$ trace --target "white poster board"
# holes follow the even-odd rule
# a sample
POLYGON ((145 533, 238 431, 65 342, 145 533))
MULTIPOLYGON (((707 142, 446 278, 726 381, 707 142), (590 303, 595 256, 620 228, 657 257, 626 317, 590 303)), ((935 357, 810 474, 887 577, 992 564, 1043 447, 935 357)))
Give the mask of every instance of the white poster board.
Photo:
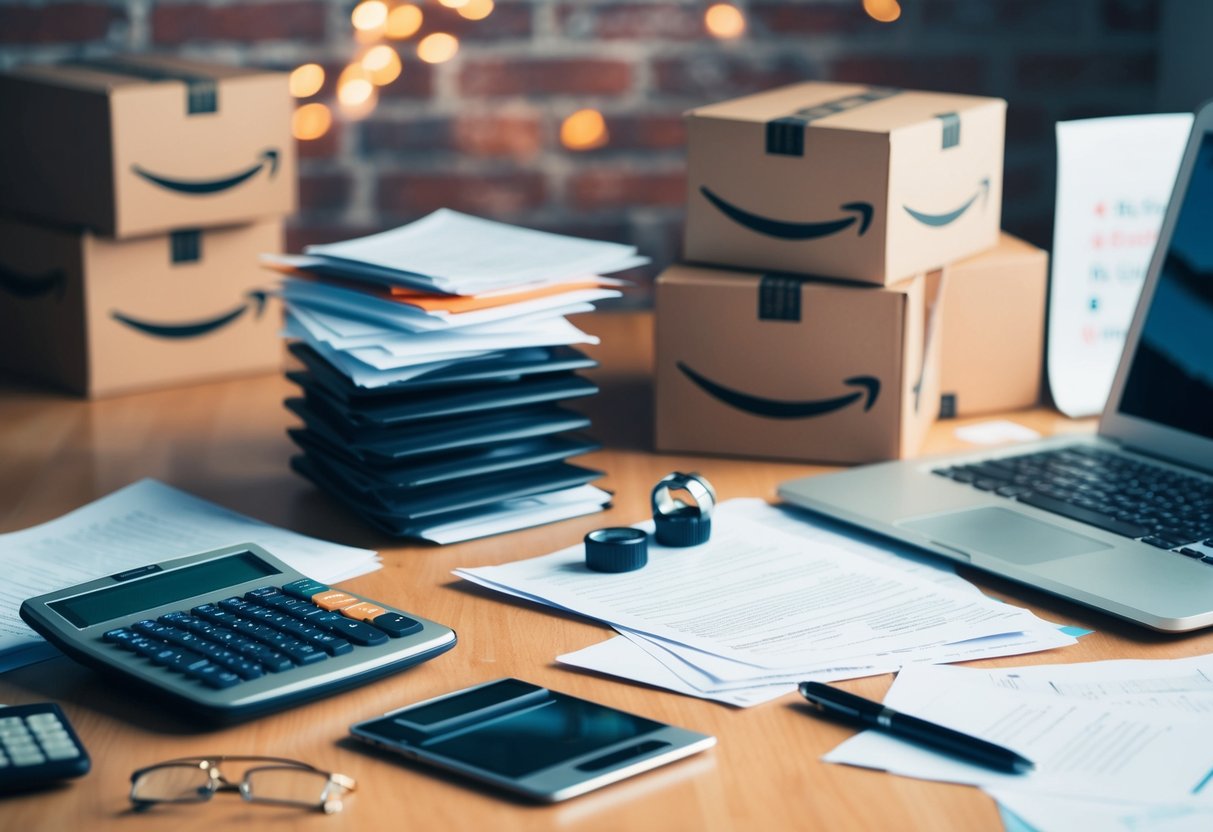
POLYGON ((1090 416, 1103 411, 1192 123, 1192 114, 1166 114, 1081 120, 1057 123, 1058 175, 1054 245, 1051 272, 1047 345, 1047 371, 1050 389, 1057 408, 1070 417, 1090 416))

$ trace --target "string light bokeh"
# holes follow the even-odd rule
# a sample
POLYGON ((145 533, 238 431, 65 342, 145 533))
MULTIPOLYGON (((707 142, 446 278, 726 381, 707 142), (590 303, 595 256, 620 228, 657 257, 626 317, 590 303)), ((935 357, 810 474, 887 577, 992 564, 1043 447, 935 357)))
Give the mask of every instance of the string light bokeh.
MULTIPOLYGON (((379 88, 395 82, 407 69, 398 44, 419 34, 428 15, 419 2, 387 2, 383 0, 360 0, 349 15, 357 51, 336 79, 335 102, 341 116, 348 121, 367 118, 377 108, 379 88)), ((317 63, 305 63, 292 71, 289 82, 291 94, 301 102, 293 118, 293 130, 296 140, 309 141, 321 138, 331 129, 336 117, 329 104, 315 99, 325 87, 326 70, 317 63)), ((602 148, 610 141, 606 120, 601 111, 586 108, 564 117, 559 133, 562 146, 575 152, 602 148)), ((729 2, 709 2, 702 16, 705 33, 723 42, 744 37, 748 28, 745 11, 729 2)), ((442 64, 458 55, 460 41, 454 34, 435 30, 418 39, 409 56, 429 64, 442 64)), ((487 18, 494 10, 494 0, 424 0, 438 13, 454 12, 466 20, 478 21, 487 18)), ((899 0, 860 0, 864 12, 876 22, 891 23, 901 16, 899 0)))

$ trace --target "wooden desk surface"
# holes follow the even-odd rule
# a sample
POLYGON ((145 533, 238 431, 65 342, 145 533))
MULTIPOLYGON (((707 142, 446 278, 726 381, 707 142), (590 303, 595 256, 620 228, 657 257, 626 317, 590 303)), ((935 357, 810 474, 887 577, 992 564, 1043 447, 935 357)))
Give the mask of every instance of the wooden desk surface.
MULTIPOLYGON (((779 482, 826 469, 808 465, 651 453, 650 317, 641 313, 603 313, 579 321, 603 338, 595 377, 603 391, 583 405, 606 449, 583 460, 607 472, 602 485, 617 492, 614 508, 603 514, 451 547, 405 546, 371 532, 287 468, 292 447, 283 430, 293 421, 280 403, 294 388, 277 376, 244 379, 89 403, 12 384, 0 388, 0 531, 16 530, 54 518, 142 477, 153 477, 243 513, 293 530, 382 551, 385 568, 343 586, 455 627, 461 640, 453 651, 414 669, 341 695, 228 729, 203 734, 147 699, 134 698, 64 658, 0 675, 0 702, 61 701, 93 757, 93 771, 85 778, 52 791, 2 798, 0 829, 224 829, 239 824, 258 829, 571 830, 999 829, 996 806, 975 788, 922 782, 819 762, 819 757, 853 732, 806 716, 794 695, 746 711, 559 667, 553 657, 608 638, 608 628, 468 587, 451 576, 451 569, 535 556, 574 544, 593 528, 645 519, 651 484, 671 470, 700 470, 716 485, 721 499, 758 496, 772 501, 779 482), (344 742, 348 724, 405 704, 501 676, 514 676, 719 737, 719 745, 707 753, 562 805, 539 807, 520 804, 344 742), (197 754, 263 754, 296 758, 356 777, 358 789, 338 816, 250 805, 223 793, 208 804, 130 813, 126 794, 132 769, 166 759, 197 754)), ((1097 631, 1065 650, 987 662, 991 666, 1133 657, 1170 658, 1213 652, 1213 634, 1179 637, 1158 635, 1004 581, 966 572, 982 588, 1052 619, 1097 631)), ((1044 409, 1014 414, 1014 419, 1044 433, 1093 429, 1044 409)), ((955 421, 935 425, 924 452, 956 450, 955 421)), ((893 678, 888 675, 844 683, 855 692, 880 699, 893 678)))

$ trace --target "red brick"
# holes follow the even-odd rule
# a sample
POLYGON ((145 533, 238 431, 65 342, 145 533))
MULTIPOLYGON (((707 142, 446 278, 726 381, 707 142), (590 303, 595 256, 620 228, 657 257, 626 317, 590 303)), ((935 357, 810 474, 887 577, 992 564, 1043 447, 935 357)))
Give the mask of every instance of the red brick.
POLYGON ((296 141, 297 156, 301 159, 330 159, 340 155, 342 143, 342 131, 339 124, 335 123, 321 138, 305 141, 296 141))
POLYGON ((750 29, 753 33, 779 36, 848 34, 866 31, 875 32, 880 31, 895 32, 895 28, 874 20, 863 11, 861 2, 855 2, 842 5, 835 2, 815 2, 792 4, 785 2, 755 2, 749 4, 747 16, 750 29))
POLYGON ((431 97, 433 92, 434 66, 421 61, 414 56, 402 54, 403 69, 400 77, 386 86, 379 89, 381 98, 394 99, 425 99, 431 97))
POLYGON ((695 97, 703 103, 710 103, 795 82, 813 79, 814 75, 809 65, 799 56, 781 55, 767 59, 744 58, 737 55, 713 52, 687 57, 658 59, 652 64, 657 91, 695 97))
POLYGON ((469 58, 463 67, 458 81, 462 94, 473 96, 506 96, 559 94, 616 95, 630 91, 633 80, 632 67, 628 62, 602 58, 469 58))
POLYGON ((112 24, 127 22, 125 10, 98 3, 69 2, 46 5, 24 3, 0 4, 0 43, 23 44, 78 43, 106 39, 112 24))
POLYGON ((568 196, 570 204, 576 209, 591 211, 615 208, 626 208, 656 206, 680 206, 684 204, 686 193, 686 176, 684 171, 668 172, 656 172, 610 169, 603 168, 583 171, 573 174, 568 184, 568 196))
POLYGON ((285 251, 295 253, 301 253, 306 246, 331 243, 368 235, 386 230, 386 226, 372 226, 361 224, 330 223, 310 221, 300 215, 288 220, 285 238, 285 251))
POLYGON ((989 94, 986 82, 987 60, 977 55, 939 56, 923 54, 894 56, 880 55, 858 55, 844 56, 830 63, 829 80, 847 83, 860 83, 960 93, 989 94))
POLYGON ((523 161, 534 157, 543 147, 543 124, 538 114, 468 114, 450 118, 412 118, 405 120, 370 119, 362 127, 363 149, 369 152, 455 152, 487 158, 509 158, 523 161))
POLYGON ((456 173, 426 173, 388 174, 381 176, 378 182, 376 205, 379 210, 397 217, 414 218, 444 207, 475 214, 507 218, 527 210, 535 209, 543 205, 548 196, 543 174, 529 171, 480 174, 456 173))
MULTIPOLYGON (((1103 0, 1101 15, 1104 25, 1111 31, 1119 32, 1130 31, 1152 33, 1157 31, 1159 24, 1159 3, 1155 0, 1103 0)), ((1177 11, 1182 14, 1182 7, 1177 7, 1177 11)))
POLYGON ((680 114, 620 114, 606 116, 606 123, 609 140, 603 147, 577 153, 594 154, 607 154, 628 151, 646 150, 653 151, 682 150, 685 146, 686 132, 684 120, 680 114))
POLYGON ((457 36, 461 41, 470 42, 490 40, 495 41, 530 38, 533 33, 534 8, 530 2, 497 2, 492 13, 482 20, 469 20, 459 15, 454 9, 450 9, 433 2, 420 3, 420 0, 412 0, 423 9, 423 21, 419 32, 399 44, 403 47, 416 43, 421 37, 434 32, 444 32, 457 36))
POLYGON ((214 41, 259 42, 269 40, 320 41, 325 37, 327 4, 318 0, 285 0, 271 3, 238 3, 220 6, 210 6, 203 3, 158 3, 153 6, 151 19, 153 43, 160 45, 177 45, 189 42, 214 41))
POLYGON ((353 182, 350 174, 343 172, 323 172, 319 173, 305 172, 299 175, 299 192, 300 210, 308 214, 331 213, 344 210, 349 206, 353 188, 353 182))
POLYGON ((675 40, 691 40, 707 37, 704 22, 704 7, 665 3, 566 3, 558 9, 561 30, 567 37, 580 39, 675 40))
POLYGON ((1109 89, 1118 87, 1152 85, 1156 77, 1156 56, 1154 52, 1136 50, 1080 55, 1067 53, 1021 56, 1016 63, 1016 79, 1023 89, 1056 91, 1076 88, 1103 87, 1109 89))

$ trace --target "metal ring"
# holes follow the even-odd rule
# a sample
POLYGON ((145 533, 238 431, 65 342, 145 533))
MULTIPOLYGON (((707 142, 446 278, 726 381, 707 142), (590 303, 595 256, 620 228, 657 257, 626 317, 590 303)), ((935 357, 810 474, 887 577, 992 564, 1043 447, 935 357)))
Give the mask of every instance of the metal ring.
POLYGON ((716 503, 716 494, 714 488, 707 479, 694 472, 688 473, 672 472, 659 481, 653 490, 651 500, 654 516, 661 515, 667 516, 691 506, 682 500, 674 498, 672 491, 685 490, 693 498, 700 517, 710 518, 716 503))

